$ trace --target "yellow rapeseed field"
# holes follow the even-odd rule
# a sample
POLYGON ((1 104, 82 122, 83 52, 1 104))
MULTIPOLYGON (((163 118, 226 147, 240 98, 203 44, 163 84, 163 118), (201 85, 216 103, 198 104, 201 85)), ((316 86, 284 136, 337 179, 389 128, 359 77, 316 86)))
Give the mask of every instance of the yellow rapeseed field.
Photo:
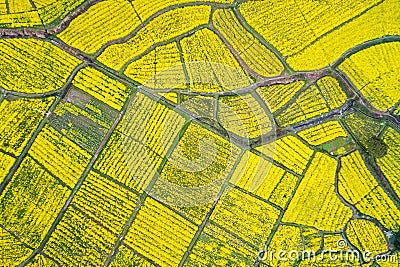
POLYGON ((54 177, 42 166, 37 161, 30 157, 26 157, 21 166, 13 177, 7 190, 1 195, 0 202, 0 212, 2 215, 0 219, 1 225, 10 231, 18 233, 19 239, 32 247, 37 248, 49 230, 53 221, 57 216, 69 195, 71 191, 54 177))
POLYGON ((253 264, 256 259, 258 251, 253 247, 231 233, 225 231, 218 226, 212 223, 208 223, 204 229, 187 261, 189 266, 205 266, 209 264, 216 266, 236 266, 245 267, 253 264), (235 258, 231 256, 235 254, 235 258))
POLYGON ((19 156, 34 133, 39 124, 46 115, 54 99, 53 97, 43 99, 20 99, 12 101, 4 100, 0 103, 0 119, 2 122, 0 126, 0 148, 7 152, 14 154, 15 156, 19 156))
POLYGON ((317 81, 317 85, 327 104, 331 109, 335 109, 340 107, 345 103, 347 99, 347 95, 341 87, 339 83, 335 78, 328 76, 322 78, 317 81))
POLYGON ((131 89, 122 83, 93 68, 88 67, 78 72, 74 79, 72 84, 98 99, 108 105, 117 110, 120 110, 131 93, 131 89))
POLYGON ((0 86, 7 90, 28 93, 32 94, 37 93, 43 93, 53 91, 59 89, 64 85, 71 73, 78 65, 80 61, 49 42, 40 41, 28 38, 21 39, 17 38, 13 39, 0 39, 0 76, 5 78, 0 79, 0 86), (21 54, 25 56, 19 59, 21 54))
POLYGON ((398 223, 400 219, 400 211, 393 201, 389 197, 385 191, 380 187, 375 187, 371 192, 355 205, 358 210, 367 215, 371 216, 381 222, 383 226, 389 229, 396 230, 398 229, 398 223))
POLYGON ((277 76, 283 72, 283 66, 282 64, 275 54, 262 44, 250 33, 245 29, 243 27, 237 19, 232 11, 227 9, 222 9, 215 12, 213 18, 213 23, 216 27, 224 36, 237 52, 240 57, 244 60, 247 65, 257 73, 264 76, 277 76))
POLYGON ((330 121, 315 126, 302 131, 297 134, 310 144, 317 146, 333 140, 339 137, 347 137, 347 134, 343 128, 338 121, 334 120, 335 121, 330 121))
POLYGON ((311 86, 302 92, 297 98, 288 108, 278 115, 277 114, 276 118, 278 125, 282 126, 286 126, 298 123, 305 120, 310 119, 329 112, 329 108, 326 101, 323 96, 320 90, 315 86, 311 86))
POLYGON ((0 15, 0 25, 3 27, 17 28, 22 27, 31 27, 42 24, 42 22, 39 15, 37 11, 31 10, 27 10, 26 12, 10 13, 6 13, 7 11, 5 8, 5 12, 1 12, 0 15))
POLYGON ((5 28, 42 27, 51 25, 63 19, 73 10, 81 5, 85 0, 7 0, 2 0, 0 3, 0 27, 5 28))
POLYGON ((320 230, 327 231, 338 231, 342 229, 348 220, 352 217, 352 213, 351 209, 341 202, 339 198, 335 193, 335 188, 334 184, 337 165, 336 160, 322 153, 317 153, 313 159, 311 164, 308 169, 286 211, 282 221, 286 222, 295 223, 315 227, 320 230))
POLYGON ((371 221, 363 219, 359 219, 355 220, 351 220, 347 225, 346 230, 346 235, 350 242, 360 250, 358 251, 370 251, 371 255, 368 256, 373 257, 377 254, 383 253, 388 250, 388 246, 386 242, 385 236, 381 229, 371 221))
POLYGON ((356 87, 371 105, 380 110, 385 111, 394 106, 400 99, 400 91, 397 89, 400 84, 398 78, 400 74, 400 64, 397 59, 400 57, 400 43, 388 43, 370 47, 351 56, 342 63, 339 68, 348 76, 356 87))
POLYGON ((138 195, 129 191, 116 183, 112 180, 103 176, 96 172, 91 171, 86 178, 82 186, 73 200, 72 205, 80 210, 84 210, 86 214, 102 224, 105 227, 115 234, 119 234, 123 228, 130 215, 133 211, 138 201, 138 195), (104 192, 101 194, 98 192, 104 192))
POLYGON ((121 44, 115 44, 110 46, 99 56, 98 60, 104 64, 114 69, 121 69, 125 63, 131 59, 140 55, 146 51, 150 46, 160 42, 163 42, 182 34, 203 24, 207 24, 209 17, 209 13, 212 9, 208 6, 187 6, 189 7, 180 8, 171 10, 159 16, 152 20, 142 28, 130 39, 126 42, 121 44))
POLYGON ((389 35, 399 35, 398 4, 397 0, 385 1, 370 0, 361 2, 357 1, 348 1, 344 3, 338 0, 322 2, 308 1, 297 2, 293 0, 284 2, 276 0, 266 3, 259 1, 249 1, 240 6, 240 10, 247 22, 284 55, 288 57, 287 63, 296 70, 313 70, 321 68, 333 63, 344 53, 357 45, 369 40, 389 35))
POLYGON ((184 67, 182 64, 181 57, 176 43, 171 43, 166 45, 157 47, 147 54, 140 58, 129 64, 124 72, 128 77, 152 89, 165 89, 186 88, 187 80, 184 73, 184 67))
POLYGON ((281 225, 274 234, 272 239, 268 246, 267 258, 264 262, 273 266, 293 266, 296 261, 297 256, 301 259, 303 251, 318 251, 321 246, 322 242, 322 237, 320 233, 316 230, 312 228, 295 226, 281 225), (284 256, 285 260, 278 260, 278 252, 282 250, 287 254, 284 256), (293 253, 292 255, 288 254, 292 251, 295 251, 299 254, 293 253), (271 258, 271 253, 272 253, 272 261, 271 258))
POLYGON ((33 0, 38 10, 39 15, 41 20, 45 25, 49 24, 51 25, 60 20, 64 18, 74 10, 83 4, 85 0, 33 0))
POLYGON ((28 11, 33 10, 33 8, 29 0, 9 0, 8 3, 9 13, 22 13, 28 11))
POLYGON ((68 28, 57 36, 68 44, 90 54, 97 52, 102 46, 113 40, 127 36, 135 28, 140 25, 140 20, 131 4, 125 0, 107 0, 99 3, 93 6, 86 12, 72 21, 68 28))
POLYGON ((0 264, 4 266, 8 266, 12 265, 16 262, 21 262, 27 258, 32 252, 32 250, 28 248, 22 243, 18 240, 18 238, 14 236, 6 230, 0 227, 0 245, 2 248, 0 260, 0 264))
POLYGON ((272 112, 275 112, 281 108, 286 104, 294 97, 296 93, 300 91, 303 86, 304 86, 305 82, 301 81, 297 81, 299 82, 295 82, 287 84, 281 84, 258 88, 257 91, 272 112))
POLYGON ((163 178, 177 185, 188 187, 194 187, 205 186, 212 182, 220 179, 224 181, 226 180, 240 152, 239 148, 230 143, 226 140, 210 131, 206 130, 196 123, 191 123, 180 140, 177 146, 172 153, 163 169, 161 174, 163 178))
POLYGON ((272 130, 272 122, 268 115, 267 107, 262 107, 252 95, 248 94, 247 95, 233 96, 226 96, 218 98, 219 102, 218 117, 219 121, 225 129, 240 136, 251 138, 255 138, 268 133, 272 130))
POLYGON ((109 266, 111 267, 115 267, 128 266, 131 264, 138 264, 141 266, 148 266, 150 267, 154 265, 148 260, 136 254, 133 250, 129 249, 126 245, 121 245, 119 248, 114 260, 109 266))
POLYGON ((247 150, 242 157, 233 174, 230 180, 231 183, 251 192, 252 192, 267 200, 278 183, 285 173, 284 169, 278 167, 271 162, 247 150))
MULTIPOLYGON (((156 14, 162 12, 179 5, 183 6, 193 3, 193 0, 160 0, 156 1, 148 0, 144 0, 142 1, 137 1, 133 3, 133 5, 140 17, 142 21, 144 21, 150 18, 156 14)), ((217 3, 228 4, 233 2, 233 0, 200 0, 195 3, 205 3, 203 4, 212 3, 217 3)))
POLYGON ((384 132, 383 139, 388 146, 388 153, 383 157, 377 159, 377 162, 387 179, 390 183, 392 187, 399 196, 400 193, 400 180, 398 175, 400 168, 400 163, 399 146, 398 141, 400 137, 400 133, 391 127, 384 132))
POLYGON ((32 157, 43 166, 52 174, 58 178, 71 188, 73 188, 83 172, 91 157, 87 152, 58 132, 53 128, 47 125, 46 125, 35 140, 29 152, 32 157))
POLYGON ((373 176, 364 163, 360 153, 357 151, 346 156, 341 158, 341 167, 338 178, 338 192, 344 199, 350 203, 355 204, 359 202, 371 192, 378 184, 373 176))
MULTIPOLYGON (((395 35, 399 35, 400 31, 400 24, 398 8, 398 0, 374 1, 350 1, 345 4, 358 5, 358 8, 362 8, 366 11, 359 16, 355 16, 343 24, 324 35, 320 35, 318 40, 312 44, 305 47, 288 58, 287 62, 294 68, 298 70, 311 70, 321 68, 333 63, 342 55, 347 51, 351 51, 355 46, 360 45, 365 42, 379 38, 383 39, 387 36, 395 35), (371 4, 374 4, 373 8, 371 4)), ((355 11, 357 15, 357 9, 351 9, 351 12, 355 11)), ((336 6, 342 8, 342 4, 336 6)), ((338 14, 336 12, 334 16, 336 18, 338 14)), ((325 24, 330 26, 330 23, 325 24)))
POLYGON ((293 136, 287 136, 276 141, 257 148, 257 150, 261 152, 265 155, 271 158, 275 161, 283 165, 298 174, 302 174, 314 152, 305 144, 297 138, 293 136))
POLYGON ((197 229, 196 226, 185 219, 162 204, 148 197, 136 217, 131 228, 126 237, 125 242, 134 249, 146 257, 153 259, 155 263, 161 266, 176 266, 178 265, 197 229))
POLYGON ((247 151, 242 157, 231 177, 230 182, 235 185, 277 205, 284 208, 294 191, 298 178, 284 169, 261 157, 251 152, 247 151))
POLYGON ((278 218, 280 211, 271 205, 265 202, 251 196, 237 189, 233 188, 224 195, 221 198, 210 218, 211 222, 231 232, 243 240, 258 247, 262 248, 265 242, 272 230, 273 226, 278 218))
POLYGON ((128 141, 128 139, 123 139, 121 132, 116 131, 111 135, 110 139, 100 155, 94 166, 95 169, 132 189, 139 190, 141 189, 139 185, 144 186, 154 177, 156 168, 160 165, 162 158, 154 153, 146 149, 144 145, 134 140, 128 141), (136 164, 132 164, 135 162, 136 160, 136 164))
POLYGON ((15 161, 15 158, 7 154, 0 152, 0 183, 2 183, 13 165, 15 161))
POLYGON ((242 68, 236 59, 229 50, 215 33, 208 29, 204 29, 198 31, 193 35, 182 40, 181 42, 184 60, 187 64, 187 69, 190 80, 190 89, 193 91, 203 92, 224 91, 245 87, 251 84, 251 80, 247 73, 242 68))
POLYGON ((110 232, 100 225, 96 223, 93 219, 71 205, 50 237, 42 251, 57 261, 65 265, 72 266, 87 265, 97 266, 102 264, 105 260, 114 243, 116 242, 117 236, 110 232), (79 234, 78 240, 77 238, 77 234, 79 234))

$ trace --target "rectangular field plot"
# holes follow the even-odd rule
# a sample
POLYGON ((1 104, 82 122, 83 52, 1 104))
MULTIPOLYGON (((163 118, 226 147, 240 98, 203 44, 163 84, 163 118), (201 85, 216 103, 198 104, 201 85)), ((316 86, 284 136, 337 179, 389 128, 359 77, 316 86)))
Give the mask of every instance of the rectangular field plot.
POLYGON ((156 264, 163 266, 177 266, 185 252, 196 231, 197 226, 187 221, 182 217, 153 199, 148 198, 141 208, 132 226, 125 239, 126 244, 133 248, 141 254, 154 260, 156 264))
POLYGON ((44 249, 45 253, 55 259, 63 265, 68 266, 102 266, 116 241, 117 236, 108 231, 81 212, 73 208, 69 208, 48 241, 44 249))
POLYGON ((20 99, 12 101, 3 100, 0 105, 0 149, 13 154, 19 156, 38 126, 45 116, 55 98, 51 97, 42 100, 38 99, 20 99))
POLYGON ((58 214, 68 198, 70 191, 65 185, 47 172, 47 170, 31 157, 26 157, 10 182, 0 199, 0 224, 20 236, 21 240, 33 247, 37 247, 44 238, 58 214))
POLYGON ((28 155, 31 156, 42 165, 51 173, 64 182, 68 187, 73 188, 80 177, 81 176, 91 157, 88 153, 77 145, 48 125, 46 125, 33 143, 28 155))
POLYGON ((94 154, 99 147, 107 132, 117 117, 118 115, 117 111, 80 90, 72 87, 64 99, 56 108, 49 118, 49 124, 61 134, 65 136, 91 154, 94 154))
POLYGON ((114 234, 119 234, 122 230, 124 226, 136 205, 138 199, 138 195, 129 191, 123 187, 95 172, 91 171, 86 178, 73 200, 72 205, 86 214, 114 234))

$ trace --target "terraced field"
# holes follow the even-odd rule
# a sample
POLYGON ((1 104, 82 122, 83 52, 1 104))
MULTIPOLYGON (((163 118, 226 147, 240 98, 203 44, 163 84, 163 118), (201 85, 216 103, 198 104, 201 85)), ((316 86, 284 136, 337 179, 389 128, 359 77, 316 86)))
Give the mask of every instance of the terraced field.
POLYGON ((198 0, 0 0, 0 266, 309 266, 400 266, 400 0, 327 0, 323 1, 303 0, 198 0))

